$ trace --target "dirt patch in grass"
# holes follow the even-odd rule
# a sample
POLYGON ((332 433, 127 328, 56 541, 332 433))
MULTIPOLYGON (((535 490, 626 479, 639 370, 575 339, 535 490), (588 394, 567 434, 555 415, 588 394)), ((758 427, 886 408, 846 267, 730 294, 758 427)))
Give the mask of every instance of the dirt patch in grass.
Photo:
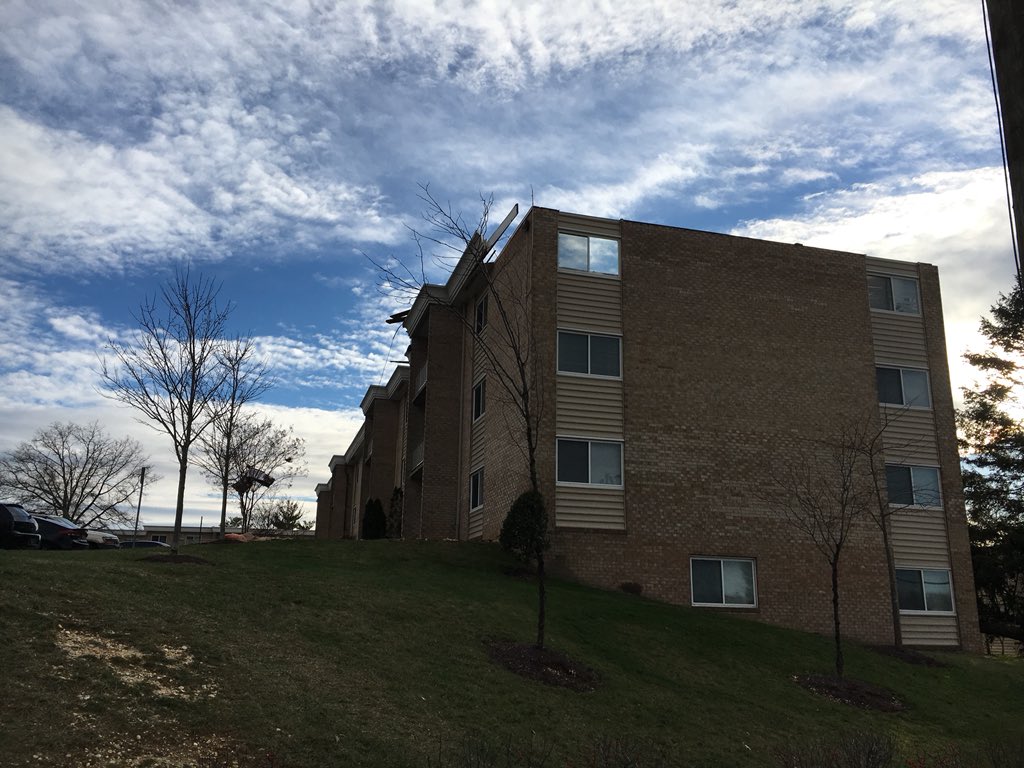
POLYGON ((564 654, 547 648, 539 649, 534 645, 505 640, 488 639, 486 643, 488 654, 492 661, 521 676, 554 686, 563 687, 579 692, 589 692, 594 690, 600 681, 598 673, 585 665, 574 661, 564 654))
POLYGON ((948 664, 916 650, 904 647, 888 646, 873 646, 871 649, 878 653, 904 662, 910 664, 936 668, 948 668, 948 664))
POLYGON ((890 690, 869 683, 831 675, 813 674, 793 676, 793 680, 799 685, 807 690, 837 702, 865 709, 883 712, 898 712, 906 709, 906 705, 890 690))
POLYGON ((139 559, 143 561, 163 563, 186 564, 213 565, 211 561, 201 557, 183 554, 153 554, 139 559))

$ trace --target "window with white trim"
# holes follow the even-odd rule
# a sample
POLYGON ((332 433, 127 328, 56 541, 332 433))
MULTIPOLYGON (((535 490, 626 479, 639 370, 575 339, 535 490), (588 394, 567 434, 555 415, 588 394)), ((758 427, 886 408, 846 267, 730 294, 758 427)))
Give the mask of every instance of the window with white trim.
POLYGON ((920 314, 920 307, 918 287, 918 281, 915 279, 891 276, 868 274, 869 308, 911 314, 920 314))
POLYGON ((755 565, 753 559, 690 557, 691 575, 691 601, 694 606, 713 606, 756 607, 755 565))
POLYGON ((485 293, 482 298, 477 302, 475 309, 475 320, 474 325, 475 331, 478 335, 486 327, 487 323, 488 296, 485 293))
POLYGON ((619 275, 619 241, 614 239, 560 232, 558 236, 558 267, 564 269, 570 269, 612 275, 619 275))
POLYGON ((896 574, 898 601, 900 610, 910 612, 929 612, 950 613, 954 612, 949 569, 932 569, 902 568, 896 567, 896 574))
POLYGON ((621 378, 621 339, 615 336, 564 331, 559 330, 558 335, 558 372, 621 378))
POLYGON ((938 468, 929 466, 888 465, 885 465, 889 504, 907 505, 933 507, 940 507, 942 503, 938 468))
POLYGON ((473 510, 483 506, 484 500, 484 469, 482 467, 472 473, 470 477, 469 495, 470 497, 470 509, 473 510))
POLYGON ((481 379, 474 387, 472 393, 472 421, 474 422, 484 415, 486 408, 486 379, 481 379))
POLYGON ((928 371, 917 369, 880 366, 876 368, 876 376, 879 402, 883 404, 903 405, 911 407, 930 408, 931 404, 928 371))
POLYGON ((618 442, 569 438, 557 438, 556 478, 559 483, 622 486, 622 443, 618 442))

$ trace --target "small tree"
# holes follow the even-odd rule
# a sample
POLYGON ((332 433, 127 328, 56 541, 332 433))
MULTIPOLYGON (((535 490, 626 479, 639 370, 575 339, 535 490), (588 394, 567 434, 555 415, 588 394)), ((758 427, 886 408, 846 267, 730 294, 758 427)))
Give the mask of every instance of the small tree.
POLYGON ((771 477, 775 493, 767 494, 765 500, 781 511, 791 525, 810 539, 829 565, 831 578, 832 612, 836 676, 843 677, 844 663, 840 617, 840 562, 854 525, 869 512, 873 502, 867 477, 863 470, 860 447, 863 443, 863 434, 858 427, 847 427, 828 440, 808 442, 801 447, 784 466, 771 468, 771 477))
POLYGON ((84 527, 127 521, 131 514, 120 505, 129 504, 138 494, 142 467, 149 461, 139 442, 129 437, 118 439, 110 438, 97 422, 86 425, 56 422, 36 432, 30 441, 22 443, 0 458, 0 487, 4 494, 34 510, 62 516, 84 527))
POLYGON ((280 533, 290 531, 303 531, 312 529, 313 522, 303 520, 303 515, 299 503, 293 499, 281 498, 270 501, 264 501, 253 510, 251 518, 251 528, 266 533, 280 533))
POLYGON ((401 487, 395 487, 390 500, 387 518, 386 534, 388 538, 395 539, 400 539, 402 536, 402 524, 404 505, 404 494, 401 487))
POLYGON ((369 498, 366 503, 362 523, 362 539, 371 540, 384 538, 386 534, 387 522, 382 503, 379 498, 369 498))
POLYGON ((111 357, 102 359, 101 374, 105 384, 104 394, 135 409, 142 417, 141 421, 170 436, 178 463, 178 480, 172 548, 177 553, 180 541, 187 473, 192 445, 220 413, 219 398, 229 373, 218 355, 231 307, 218 305, 220 285, 202 277, 193 278, 188 270, 176 272, 175 278, 162 288, 159 298, 146 299, 133 316, 140 328, 130 341, 108 339, 107 349, 111 357))
POLYGON ((536 491, 530 490, 523 493, 516 499, 504 521, 499 536, 499 542, 503 549, 511 553, 524 562, 536 562, 539 596, 537 634, 536 646, 543 650, 545 643, 545 600, 544 554, 550 545, 548 533, 548 519, 543 495, 536 491))

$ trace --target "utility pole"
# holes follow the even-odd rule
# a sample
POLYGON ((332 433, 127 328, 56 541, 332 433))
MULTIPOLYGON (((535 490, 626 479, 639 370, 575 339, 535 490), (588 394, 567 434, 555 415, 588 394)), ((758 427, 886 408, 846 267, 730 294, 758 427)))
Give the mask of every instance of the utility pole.
POLYGON ((139 525, 139 521, 145 476, 147 467, 143 466, 141 469, 139 497, 137 507, 137 512, 135 520, 135 526, 133 534, 133 542, 137 541, 137 534, 139 525))

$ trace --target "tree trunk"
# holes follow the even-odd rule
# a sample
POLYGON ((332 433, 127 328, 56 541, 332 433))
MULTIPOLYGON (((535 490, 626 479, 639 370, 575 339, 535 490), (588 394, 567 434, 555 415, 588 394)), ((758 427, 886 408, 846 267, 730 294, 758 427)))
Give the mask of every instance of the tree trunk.
POLYGON ((545 570, 544 555, 542 551, 537 554, 538 608, 537 640, 536 645, 538 649, 543 649, 545 645, 545 612, 546 602, 545 579, 545 570))
POLYGON ((183 449, 181 457, 179 461, 179 474, 176 500, 175 521, 173 534, 172 549, 173 553, 177 554, 179 550, 183 513, 185 485, 188 466, 187 457, 187 449, 183 449))
POLYGON ((230 480, 231 456, 231 433, 233 429, 233 420, 229 423, 226 438, 225 452, 223 457, 224 463, 222 467, 222 502, 220 530, 222 541, 226 533, 226 516, 228 489, 230 480))
POLYGON ((832 595, 835 651, 835 661, 836 675, 841 678, 844 673, 844 663, 841 640, 839 600, 839 590, 838 559, 834 559, 831 564, 832 595))
POLYGON ((889 537, 889 531, 887 525, 888 521, 883 519, 881 527, 885 551, 890 593, 890 602, 893 626, 894 647, 902 647, 902 632, 900 620, 900 613, 894 559, 889 537))

